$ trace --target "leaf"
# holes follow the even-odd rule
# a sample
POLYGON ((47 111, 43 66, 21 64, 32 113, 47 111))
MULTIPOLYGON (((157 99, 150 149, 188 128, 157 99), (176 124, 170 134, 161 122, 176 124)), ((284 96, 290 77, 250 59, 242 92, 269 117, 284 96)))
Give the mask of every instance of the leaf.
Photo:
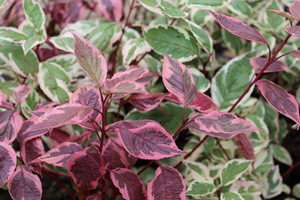
POLYGON ((74 33, 72 33, 74 37, 74 48, 75 56, 76 56, 79 63, 82 68, 87 74, 97 85, 102 86, 103 82, 106 78, 107 74, 107 64, 105 60, 100 51, 88 42, 85 40, 81 38, 74 33))
POLYGON ((206 78, 205 77, 198 69, 194 68, 189 68, 190 73, 193 75, 193 79, 194 79, 197 90, 202 93, 206 92, 210 87, 210 81, 206 78))
POLYGON ((83 85, 77 89, 72 95, 70 101, 70 103, 79 104, 90 107, 94 109, 90 119, 86 122, 82 124, 80 124, 80 126, 86 129, 94 131, 95 129, 95 123, 99 124, 102 118, 100 111, 101 111, 101 99, 99 90, 96 90, 94 87, 83 85))
POLYGON ((97 149, 92 147, 88 147, 83 150, 75 153, 74 153, 70 159, 67 165, 67 169, 73 180, 78 186, 84 189, 89 190, 95 189, 97 187, 98 181, 104 174, 105 172, 104 166, 104 162, 102 157, 97 149))
POLYGON ((278 113, 270 104, 266 103, 264 104, 265 110, 264 122, 266 123, 266 124, 268 128, 269 132, 269 136, 270 140, 274 141, 275 142, 279 142, 279 115, 278 113))
POLYGON ((186 199, 185 192, 186 189, 184 181, 180 173, 175 169, 169 166, 161 165, 160 166, 155 172, 155 178, 148 184, 147 193, 148 200, 160 199, 161 200, 170 200, 177 199, 184 200, 186 199))
POLYGON ((249 3, 242 0, 234 0, 229 2, 231 3, 227 5, 230 10, 231 11, 239 16, 241 15, 245 15, 243 16, 247 17, 251 18, 253 15, 253 10, 251 6, 250 7, 249 3))
POLYGON ((25 15, 27 19, 36 29, 41 30, 44 28, 45 24, 45 15, 43 11, 43 10, 40 5, 33 0, 24 0, 23 2, 23 6, 25 13, 25 15))
POLYGON ((16 138, 18 133, 21 128, 23 121, 18 112, 14 110, 8 110, 6 111, 0 112, 0 141, 8 144, 12 143, 16 138))
POLYGON ((299 126, 300 124, 299 107, 297 102, 294 96, 288 93, 282 88, 278 85, 270 81, 265 79, 262 79, 258 81, 257 80, 256 84, 262 94, 271 106, 277 110, 277 111, 296 122, 299 126))
POLYGON ((209 183, 213 183, 213 179, 210 176, 210 172, 209 168, 205 165, 199 162, 187 161, 185 161, 185 163, 192 175, 193 179, 199 181, 203 181, 204 183, 208 182, 209 183))
POLYGON ((223 192, 225 193, 221 193, 221 200, 230 200, 228 199, 233 200, 244 200, 243 198, 239 193, 235 192, 223 192))
POLYGON ((40 65, 38 76, 37 74, 39 85, 44 93, 53 101, 63 103, 67 103, 69 100, 69 96, 71 96, 71 93, 68 88, 69 78, 64 70, 57 64, 55 63, 45 62, 40 65))
POLYGON ((98 190, 98 192, 87 196, 85 200, 103 200, 102 197, 101 191, 100 193, 98 190))
POLYGON ((141 181, 138 175, 130 170, 125 168, 117 168, 115 169, 110 171, 110 176, 114 185, 118 188, 124 199, 129 200, 139 200, 146 199, 146 189, 144 185, 141 181))
POLYGON ((299 11, 300 7, 300 1, 298 0, 297 0, 293 2, 290 6, 289 10, 292 15, 295 19, 297 21, 299 21, 300 19, 300 15, 299 11))
POLYGON ((63 143, 57 146, 49 151, 45 154, 44 154, 32 161, 31 162, 31 163, 42 162, 40 161, 45 162, 52 165, 60 167, 66 166, 69 160, 74 153, 81 151, 85 148, 82 147, 82 145, 72 142, 63 142, 63 143))
POLYGON ((123 14, 123 5, 122 1, 108 0, 98 0, 98 4, 100 8, 102 14, 110 21, 112 21, 118 23, 120 22, 123 14))
MULTIPOLYGON (((246 89, 247 88, 254 73, 253 67, 251 66, 249 61, 249 57, 254 57, 252 56, 253 52, 249 54, 246 54, 235 58, 226 63, 215 75, 212 80, 211 87, 212 98, 214 102, 218 105, 221 111, 227 111, 237 100, 246 89)), ((249 97, 253 91, 254 87, 252 87, 242 100, 241 102, 245 102, 249 97)), ((241 103, 237 104, 240 105, 241 103)))
POLYGON ((163 100, 165 96, 165 94, 151 93, 148 93, 144 94, 137 94, 133 95, 126 100, 128 102, 132 104, 139 112, 144 113, 148 112, 156 108, 163 100))
MULTIPOLYGON (((135 110, 134 110, 130 112, 125 116, 125 120, 132 120, 149 119, 154 120, 158 122, 172 135, 177 131, 181 124, 184 111, 184 110, 183 106, 173 103, 169 102, 165 102, 160 104, 161 109, 156 108, 146 113, 140 113, 139 111, 135 110), (176 113, 176 115, 173 114, 176 113), (180 116, 182 117, 177 117, 180 116)), ((188 116, 192 111, 189 107, 186 112, 186 116, 188 116)))
POLYGON ((27 85, 20 85, 14 90, 13 95, 14 98, 18 104, 22 104, 26 98, 27 98, 31 91, 31 87, 27 85))
POLYGON ((103 149, 102 156, 104 160, 105 166, 106 169, 110 169, 112 170, 118 168, 118 167, 123 168, 128 168, 129 166, 129 164, 123 148, 119 143, 118 140, 109 138, 107 143, 104 147, 103 149))
POLYGON ((226 0, 209 0, 211 1, 203 0, 189 0, 189 4, 190 6, 194 5, 201 6, 209 6, 218 7, 223 5, 226 0))
POLYGON ((250 124, 246 121, 243 119, 239 118, 235 115, 231 113, 228 113, 215 111, 208 114, 195 114, 191 116, 190 117, 190 123, 188 123, 187 127, 197 132, 206 134, 211 136, 214 137, 225 139, 229 139, 237 135, 237 134, 255 131, 259 129, 250 124))
POLYGON ((169 56, 179 61, 180 62, 184 62, 189 61, 196 57, 199 53, 199 48, 196 41, 191 37, 190 37, 188 32, 184 29, 179 27, 174 28, 176 27, 161 25, 157 25, 159 26, 154 26, 150 27, 144 31, 145 38, 148 43, 154 50, 158 52, 169 56))
POLYGON ((25 56, 22 47, 16 45, 10 44, 0 45, 0 59, 2 59, 6 64, 10 65, 15 72, 20 75, 24 77, 28 77, 26 76, 31 75, 34 77, 38 70, 39 63, 36 54, 32 51, 27 52, 25 56))
POLYGON ((292 55, 297 58, 300 58, 300 51, 294 50, 293 50, 289 53, 292 55))
POLYGON ((161 0, 160 3, 160 5, 158 5, 160 8, 163 14, 171 18, 183 18, 188 16, 188 13, 185 12, 176 7, 169 2, 165 0, 161 0))
POLYGON ((50 38, 50 42, 57 48, 64 51, 74 53, 73 46, 74 38, 70 37, 56 36, 50 38))
POLYGON ((18 200, 22 199, 27 200, 33 199, 38 200, 42 198, 42 189, 41 182, 38 176, 31 173, 28 167, 24 165, 19 165, 16 170, 11 177, 8 182, 9 193, 13 200, 18 200))
POLYGON ((263 197, 266 198, 271 198, 281 194, 282 190, 282 178, 279 171, 279 165, 275 166, 271 169, 265 174, 266 178, 264 178, 262 183, 260 184, 263 186, 262 191, 263 197))
POLYGON ((265 10, 268 12, 274 13, 283 17, 284 17, 292 22, 295 20, 294 18, 290 13, 282 11, 276 10, 265 10))
POLYGON ((285 29, 288 33, 295 37, 296 37, 300 38, 300 26, 287 26, 285 29))
POLYGON ((271 143, 270 148, 275 159, 287 165, 292 166, 293 162, 289 152, 282 146, 276 144, 272 144, 271 143))
POLYGON ((234 137, 236 145, 237 145, 238 149, 247 160, 251 160, 255 161, 255 158, 254 149, 250 139, 247 134, 243 133, 241 133, 234 137))
POLYGON ((261 34, 249 25, 245 24, 239 20, 232 17, 227 16, 222 14, 213 12, 209 10, 203 10, 206 11, 213 15, 213 16, 218 22, 221 26, 231 33, 235 35, 244 39, 248 40, 262 44, 269 45, 267 41, 262 34, 261 34))
POLYGON ((124 45, 122 49, 123 63, 124 65, 128 67, 133 60, 137 58, 138 55, 141 55, 147 52, 150 52, 151 50, 151 46, 146 42, 144 38, 139 38, 135 39, 131 39, 127 41, 124 45))
POLYGON ((293 187, 293 188, 292 192, 295 197, 300 198, 300 183, 299 183, 297 184, 293 187))
POLYGON ((259 197, 261 194, 261 190, 262 186, 257 183, 253 181, 235 181, 230 188, 230 192, 234 192, 239 193, 242 197, 243 199, 248 200, 252 200, 259 199, 259 197))
MULTIPOLYGON (((250 63, 254 69, 256 74, 260 73, 261 71, 268 62, 268 60, 267 58, 263 58, 253 57, 251 58, 250 59, 250 63)), ((274 72, 278 72, 283 70, 286 66, 282 61, 277 60, 273 62, 272 62, 267 68, 264 72, 265 73, 274 72)))
POLYGON ((97 48, 101 51, 103 51, 107 49, 113 45, 120 37, 122 33, 120 24, 114 23, 102 23, 101 21, 100 25, 99 25, 94 28, 93 29, 87 37, 87 40, 97 48))
POLYGON ((14 42, 19 43, 23 41, 28 39, 28 36, 23 33, 17 29, 13 27, 0 27, 0 39, 5 40, 10 42, 14 42))
POLYGON ((163 82, 168 91, 174 95, 178 98, 179 102, 185 106, 187 106, 192 103, 197 93, 197 89, 194 82, 193 77, 191 74, 183 64, 176 60, 168 56, 164 55, 164 61, 162 74, 163 82))
POLYGON ((164 158, 171 157, 175 155, 180 155, 183 153, 176 145, 173 139, 170 135, 160 124, 155 121, 149 120, 137 120, 135 121, 123 121, 117 122, 111 125, 110 128, 114 128, 118 136, 118 138, 124 148, 128 152, 133 156, 141 159, 145 159, 158 160, 164 158))
POLYGON ((16 165, 16 155, 14 149, 9 145, 5 143, 1 142, 0 143, 0 161, 1 159, 0 166, 0 174, 1 172, 0 181, 0 187, 2 187, 9 179, 12 175, 15 169, 16 165))
POLYGON ((22 44, 22 48, 24 52, 24 55, 26 55, 30 49, 31 50, 34 47, 45 42, 46 40, 46 38, 45 33, 42 33, 38 35, 35 35, 31 37, 24 42, 22 44))
POLYGON ((221 174, 221 181, 224 186, 228 185, 234 182, 239 179, 246 170, 247 170, 251 163, 251 161, 244 160, 238 159, 234 159, 229 161, 228 161, 222 169, 221 174))
POLYGON ((216 186, 212 183, 207 182, 202 180, 203 181, 193 180, 195 181, 191 182, 186 192, 186 195, 198 196, 202 196, 210 194, 216 191, 217 190, 216 186))
POLYGON ((0 0, 0 7, 6 3, 6 0, 0 0))
MULTIPOLYGON (((265 28, 275 32, 276 33, 282 32, 284 27, 288 24, 281 16, 278 16, 278 15, 271 12, 267 12, 264 16, 264 24, 265 28)), ((271 0, 267 3, 266 8, 266 10, 279 10, 283 11, 284 9, 284 8, 281 3, 280 5, 277 0, 271 0)))

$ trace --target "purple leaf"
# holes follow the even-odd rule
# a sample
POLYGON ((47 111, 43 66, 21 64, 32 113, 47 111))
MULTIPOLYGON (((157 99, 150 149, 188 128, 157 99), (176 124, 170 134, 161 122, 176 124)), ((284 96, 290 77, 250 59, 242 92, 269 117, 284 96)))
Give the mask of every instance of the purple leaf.
MULTIPOLYGON (((254 69, 256 74, 260 73, 260 72, 264 67, 267 64, 268 60, 267 58, 256 57, 252 57, 251 59, 250 57, 250 63, 254 69)), ((281 61, 277 60, 273 62, 267 67, 267 68, 264 72, 264 73, 275 72, 281 71, 287 66, 281 61)))
POLYGON ((197 93, 197 89, 194 82, 193 77, 191 74, 183 64, 176 60, 168 56, 164 55, 164 59, 162 75, 164 85, 170 93, 174 95, 178 98, 179 102, 185 106, 187 106, 192 103, 197 93))
POLYGON ((88 147, 83 150, 75 153, 73 155, 70 159, 67 165, 67 169, 73 180, 79 187, 87 190, 91 190, 96 188, 98 183, 98 180, 104 175, 105 171, 103 158, 102 157, 97 149, 93 147, 88 147))
POLYGON ((154 121, 148 120, 138 120, 136 121, 123 121, 117 122, 111 125, 111 128, 114 128, 123 147, 132 155, 138 158, 143 159, 147 159, 156 160, 168 157, 171 157, 175 155, 179 155, 185 153, 178 149, 173 139, 169 133, 158 123, 154 121))
POLYGON ((103 82, 106 78, 107 74, 107 64, 104 58, 99 50, 87 41, 86 40, 81 38, 74 33, 72 33, 74 37, 74 44, 73 42, 75 56, 77 57, 77 60, 81 67, 87 74, 98 86, 102 86, 103 82))
POLYGON ((284 115, 293 120, 300 126, 299 108, 298 103, 293 95, 290 94, 278 85, 268 80, 264 79, 257 81, 256 84, 258 87, 261 93, 272 107, 274 108, 280 113, 284 115))
POLYGON ((123 148, 118 142, 118 140, 109 138, 107 143, 104 147, 103 149, 102 156, 104 160, 105 166, 108 169, 114 169, 119 167, 122 168, 128 168, 129 166, 129 164, 123 148))
POLYGON ((119 23, 122 17, 123 13, 123 4, 121 0, 98 0, 98 4, 100 8, 101 12, 110 22, 114 22, 119 23))
POLYGON ((83 85, 74 92, 71 97, 70 102, 71 103, 77 103, 83 105, 88 106, 94 109, 94 110, 91 116, 92 119, 80 125, 81 126, 86 129, 91 130, 95 130, 94 122, 96 122, 98 125, 101 120, 102 117, 100 113, 101 108, 100 93, 100 92, 93 87, 89 86, 83 85))
POLYGON ((83 5, 81 1, 76 1, 70 0, 72 1, 69 1, 63 6, 67 9, 63 10, 59 10, 57 11, 59 16, 59 21, 62 25, 62 27, 66 27, 68 24, 78 22, 76 21, 80 20, 85 10, 85 6, 83 5), (60 16, 63 14, 65 16, 60 16))
POLYGON ((13 105, 10 101, 9 103, 6 95, 7 94, 5 94, 0 91, 0 107, 5 108, 12 110, 14 109, 13 105))
POLYGON ((35 138, 33 139, 19 145, 21 145, 21 156, 23 160, 24 164, 32 170, 37 172, 37 173, 41 174, 41 170, 40 169, 36 169, 34 168, 35 166, 42 167, 44 166, 44 162, 42 162, 31 164, 30 162, 34 160, 44 154, 45 154, 44 148, 41 138, 35 138))
POLYGON ((90 195, 85 198, 85 200, 102 200, 102 196, 101 192, 98 191, 97 193, 90 195))
POLYGON ((111 170, 110 173, 111 179, 113 183, 119 190, 122 195, 123 198, 127 200, 141 200, 146 199, 146 190, 144 185, 141 181, 138 175, 130 170, 125 168, 116 168, 118 169, 111 170))
POLYGON ((267 12, 271 12, 281 16, 284 17, 292 22, 294 21, 294 18, 290 13, 281 11, 279 10, 266 10, 267 12))
POLYGON ((248 135, 244 133, 239 133, 235 138, 234 136, 235 142, 239 150, 245 158, 249 160, 253 160, 254 162, 255 158, 254 149, 249 137, 248 136, 248 135))
POLYGON ((127 102, 131 103, 139 112, 144 113, 149 111, 157 107, 163 100, 165 96, 165 94, 151 93, 148 93, 144 94, 137 94, 133 95, 127 99, 127 102))
POLYGON ((129 70, 119 72, 114 74, 114 76, 110 79, 105 80, 104 85, 105 90, 106 93, 121 94, 146 93, 144 86, 148 83, 146 81, 146 83, 142 81, 138 82, 139 78, 141 80, 140 78, 144 77, 144 75, 148 73, 146 68, 134 68, 129 70))
POLYGON ((19 85, 13 92, 13 97, 18 104, 22 104, 25 99, 27 98, 31 91, 31 90, 30 86, 26 85, 19 85))
POLYGON ((74 153, 81 151, 85 148, 82 147, 82 145, 72 142, 65 142, 61 144, 52 149, 45 154, 42 155, 36 159, 31 162, 32 163, 40 162, 42 161, 55 166, 61 167, 66 166, 69 160, 74 153))
POLYGON ((45 102, 43 103, 38 104, 35 106, 35 110, 45 109, 54 107, 60 105, 60 103, 54 102, 45 102))
POLYGON ((13 200, 38 200, 42 198, 42 189, 40 180, 37 175, 32 174, 28 167, 24 165, 19 165, 16 170, 11 177, 8 182, 9 193, 13 200))
POLYGON ((294 50, 293 50, 289 53, 292 55, 297 58, 300 58, 300 51, 294 50))
POLYGON ((14 149, 9 145, 5 143, 1 142, 0 143, 0 175, 1 173, 0 180, 0 187, 1 187, 6 183, 13 173, 15 169, 16 165, 16 155, 14 149))
POLYGON ((196 114, 192 113, 190 116, 190 123, 188 123, 188 128, 190 128, 197 132, 206 134, 210 136, 219 138, 224 139, 229 139, 235 136, 240 133, 250 132, 258 130, 260 130, 243 119, 239 118, 235 115, 230 113, 220 112, 216 111, 208 114, 196 114))
POLYGON ((300 20, 300 12, 299 14, 300 6, 300 1, 298 0, 294 1, 290 6, 290 12, 297 22, 298 21, 300 20))
POLYGON ((186 193, 186 187, 183 179, 180 173, 175 169, 169 166, 161 165, 160 166, 156 171, 155 173, 155 177, 148 185, 147 194, 148 200, 185 200, 186 198, 185 191, 186 193))
POLYGON ((6 111, 0 112, 0 142, 4 142, 8 144, 12 142, 16 139, 18 133, 21 128, 23 121, 19 115, 17 111, 13 110, 8 110, 6 111))
POLYGON ((241 38, 255 42, 262 44, 269 45, 267 41, 262 34, 261 34, 253 28, 237 19, 218 13, 208 10, 204 10, 202 11, 207 11, 213 15, 213 16, 218 22, 221 26, 231 33, 241 38))
POLYGON ((51 130, 48 135, 48 136, 51 140, 53 148, 54 147, 55 147, 61 144, 69 139, 70 139, 71 136, 70 133, 67 132, 59 129, 57 128, 53 128, 55 129, 51 129, 51 130))
POLYGON ((296 37, 300 38, 300 26, 287 26, 285 29, 288 33, 295 37, 296 37))

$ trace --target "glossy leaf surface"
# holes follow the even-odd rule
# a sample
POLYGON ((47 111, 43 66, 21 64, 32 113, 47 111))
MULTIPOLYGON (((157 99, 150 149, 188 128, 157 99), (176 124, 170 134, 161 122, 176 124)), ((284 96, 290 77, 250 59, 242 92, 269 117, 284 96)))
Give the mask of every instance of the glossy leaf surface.
POLYGON ((0 180, 0 187, 2 187, 8 180, 12 175, 14 172, 16 165, 16 155, 14 149, 9 145, 5 143, 1 142, 0 143, 0 161, 1 159, 0 166, 0 171, 1 175, 0 180))

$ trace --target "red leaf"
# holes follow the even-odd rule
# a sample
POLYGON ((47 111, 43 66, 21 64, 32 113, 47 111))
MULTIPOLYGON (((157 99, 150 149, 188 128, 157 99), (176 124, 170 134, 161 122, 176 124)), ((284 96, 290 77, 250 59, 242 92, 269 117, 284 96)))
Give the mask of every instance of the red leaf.
POLYGON ((35 110, 45 109, 54 107, 60 105, 60 103, 54 102, 45 102, 43 103, 38 104, 35 106, 35 110))
POLYGON ((300 51, 294 50, 293 50, 289 53, 292 55, 297 58, 300 58, 300 51))
POLYGON ((13 92, 13 97, 18 104, 22 104, 25 99, 27 98, 31 91, 31 90, 30 86, 26 85, 19 85, 13 92))
POLYGON ((239 150, 246 159, 255 161, 255 158, 254 149, 249 137, 248 136, 248 135, 244 133, 239 133, 235 138, 234 136, 235 142, 239 150))
POLYGON ((287 26, 285 29, 288 33, 295 37, 296 37, 300 38, 300 26, 287 26))
POLYGON ((109 21, 119 23, 122 17, 123 13, 123 4, 121 0, 98 0, 98 4, 102 13, 109 21))
POLYGON ((261 34, 253 28, 237 19, 218 13, 208 10, 204 10, 202 11, 207 11, 213 15, 213 16, 218 22, 221 26, 231 33, 241 38, 255 42, 262 44, 269 45, 267 41, 262 34, 261 34))
POLYGON ((175 155, 179 155, 185 153, 178 149, 173 139, 169 133, 158 123, 154 121, 148 120, 138 120, 136 121, 123 121, 117 122, 111 125, 111 128, 114 128, 117 133, 119 139, 124 148, 131 154, 136 157, 142 159, 147 159, 156 160, 168 157, 171 157, 175 155))
POLYGON ((193 114, 193 112, 190 116, 190 123, 188 123, 188 127, 192 129, 197 132, 206 134, 211 136, 214 137, 225 139, 229 139, 235 136, 240 133, 250 132, 258 130, 260 130, 243 119, 239 118, 235 115, 231 113, 219 112, 211 112, 213 113, 205 114, 193 114))
MULTIPOLYGON (((252 57, 251 59, 250 57, 250 63, 254 69, 256 74, 260 73, 260 72, 266 64, 267 64, 268 60, 267 58, 252 57)), ((281 61, 277 60, 273 62, 267 67, 267 68, 264 72, 264 73, 275 72, 281 71, 287 66, 281 61)))
POLYGON ((85 198, 85 200, 102 200, 102 196, 101 192, 97 192, 97 193, 90 195, 85 198))
POLYGON ((164 55, 164 59, 162 75, 163 80, 164 84, 168 91, 177 97, 179 102, 185 106, 187 106, 192 103, 197 93, 197 89, 194 82, 193 77, 191 74, 183 64, 176 60, 168 56, 164 55))
POLYGON ((13 105, 10 101, 9 103, 6 95, 7 94, 5 94, 0 91, 0 107, 5 108, 12 110, 14 109, 13 105))
POLYGON ((17 200, 38 200, 42 198, 42 189, 40 180, 37 175, 32 174, 27 166, 23 165, 19 165, 16 170, 11 177, 8 182, 8 186, 10 195, 11 195, 12 199, 17 200))
POLYGON ((66 166, 69 160, 74 153, 81 151, 85 148, 82 147, 82 145, 72 142, 65 142, 61 144, 52 149, 45 154, 42 155, 35 160, 30 163, 42 162, 41 161, 60 167, 66 166))
POLYGON ((61 19, 59 20, 63 22, 62 27, 64 27, 71 23, 74 23, 81 19, 82 16, 84 12, 85 8, 81 1, 79 1, 69 0, 66 4, 66 9, 65 11, 63 10, 58 11, 60 15, 62 13, 64 14, 63 19, 61 19))
POLYGON ((12 175, 15 169, 16 165, 16 155, 14 149, 9 145, 5 143, 1 142, 0 143, 0 175, 1 173, 0 180, 0 187, 2 187, 8 180, 12 175))
POLYGON ((114 169, 119 167, 122 168, 128 168, 129 166, 129 164, 123 148, 118 142, 118 140, 109 138, 107 144, 104 146, 102 156, 104 160, 105 164, 105 167, 108 169, 114 169))
POLYGON ((127 99, 127 102, 131 103, 139 112, 144 113, 149 111, 157 107, 163 100, 165 96, 165 94, 151 93, 148 93, 144 94, 137 94, 133 95, 127 99))
POLYGON ((13 110, 8 110, 6 111, 0 112, 0 142, 4 142, 8 144, 12 142, 16 139, 18 133, 21 128, 23 121, 19 115, 17 111, 13 110))
POLYGON ((55 129, 51 129, 51 130, 48 135, 48 136, 51 140, 53 148, 54 147, 55 147, 66 141, 70 139, 71 135, 67 132, 59 129, 57 128, 53 128, 55 129))
POLYGON ((85 39, 81 38, 74 33, 72 33, 74 37, 74 44, 73 42, 75 56, 77 57, 77 60, 81 67, 87 74, 98 86, 102 86, 103 82, 106 78, 107 74, 107 64, 104 58, 99 50, 87 41, 85 39))
POLYGON ((300 126, 299 108, 298 103, 293 95, 290 94, 278 85, 268 80, 264 79, 257 81, 256 84, 262 94, 271 106, 273 107, 279 112, 284 115, 293 120, 300 126))
POLYGON ((180 200, 185 200, 186 198, 185 191, 186 193, 186 187, 183 179, 180 173, 175 169, 169 166, 161 165, 160 166, 156 171, 155 173, 155 177, 148 185, 147 194, 148 200, 180 200))
POLYGON ((91 190, 96 188, 98 183, 98 181, 105 172, 104 163, 103 159, 97 149, 92 147, 88 147, 83 150, 75 153, 73 155, 70 159, 67 165, 67 169, 73 180, 79 187, 87 190, 91 190))
POLYGON ((122 195, 123 198, 127 200, 141 200, 146 199, 146 189, 144 185, 141 181, 138 175, 130 170, 125 168, 116 168, 118 169, 111 170, 110 173, 111 179, 113 183, 119 190, 122 195))
POLYGON ((299 14, 300 6, 300 1, 298 0, 294 1, 290 6, 290 11, 292 15, 295 19, 297 21, 299 21, 300 19, 300 12, 299 14))
POLYGON ((144 77, 144 75, 148 73, 146 68, 134 68, 129 70, 119 72, 114 74, 114 76, 110 79, 105 80, 104 85, 104 87, 106 91, 106 93, 121 94, 146 93, 144 86, 148 83, 142 82, 143 81, 138 82, 139 79, 144 77))
POLYGON ((71 97, 70 102, 71 103, 77 103, 83 105, 88 106, 94 109, 94 110, 91 116, 92 119, 80 125, 81 126, 86 129, 95 131, 94 120, 98 125, 101 120, 102 117, 100 113, 101 109, 100 92, 93 87, 89 86, 83 85, 74 92, 71 97))

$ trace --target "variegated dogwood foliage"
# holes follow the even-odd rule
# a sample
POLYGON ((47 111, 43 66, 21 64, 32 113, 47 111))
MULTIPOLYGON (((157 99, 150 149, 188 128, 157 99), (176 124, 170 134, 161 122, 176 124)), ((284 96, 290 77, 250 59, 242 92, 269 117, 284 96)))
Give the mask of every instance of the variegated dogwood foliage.
POLYGON ((287 132, 287 121, 298 129, 300 125, 299 107, 300 97, 299 79, 300 71, 300 50, 300 29, 298 25, 300 18, 300 1, 276 0, 215 0, 211 1, 197 0, 101 0, 87 1, 83 0, 53 1, 19 0, 0 0, 0 186, 8 191, 13 200, 44 199, 42 188, 44 176, 49 176, 66 190, 67 198, 78 199, 131 199, 144 200, 202 199, 243 200, 270 199, 284 192, 299 198, 299 183, 292 190, 285 185, 278 166, 274 164, 273 158, 286 165, 293 166, 293 160, 287 149, 281 145, 287 132), (61 178, 74 186, 66 187, 61 178))

